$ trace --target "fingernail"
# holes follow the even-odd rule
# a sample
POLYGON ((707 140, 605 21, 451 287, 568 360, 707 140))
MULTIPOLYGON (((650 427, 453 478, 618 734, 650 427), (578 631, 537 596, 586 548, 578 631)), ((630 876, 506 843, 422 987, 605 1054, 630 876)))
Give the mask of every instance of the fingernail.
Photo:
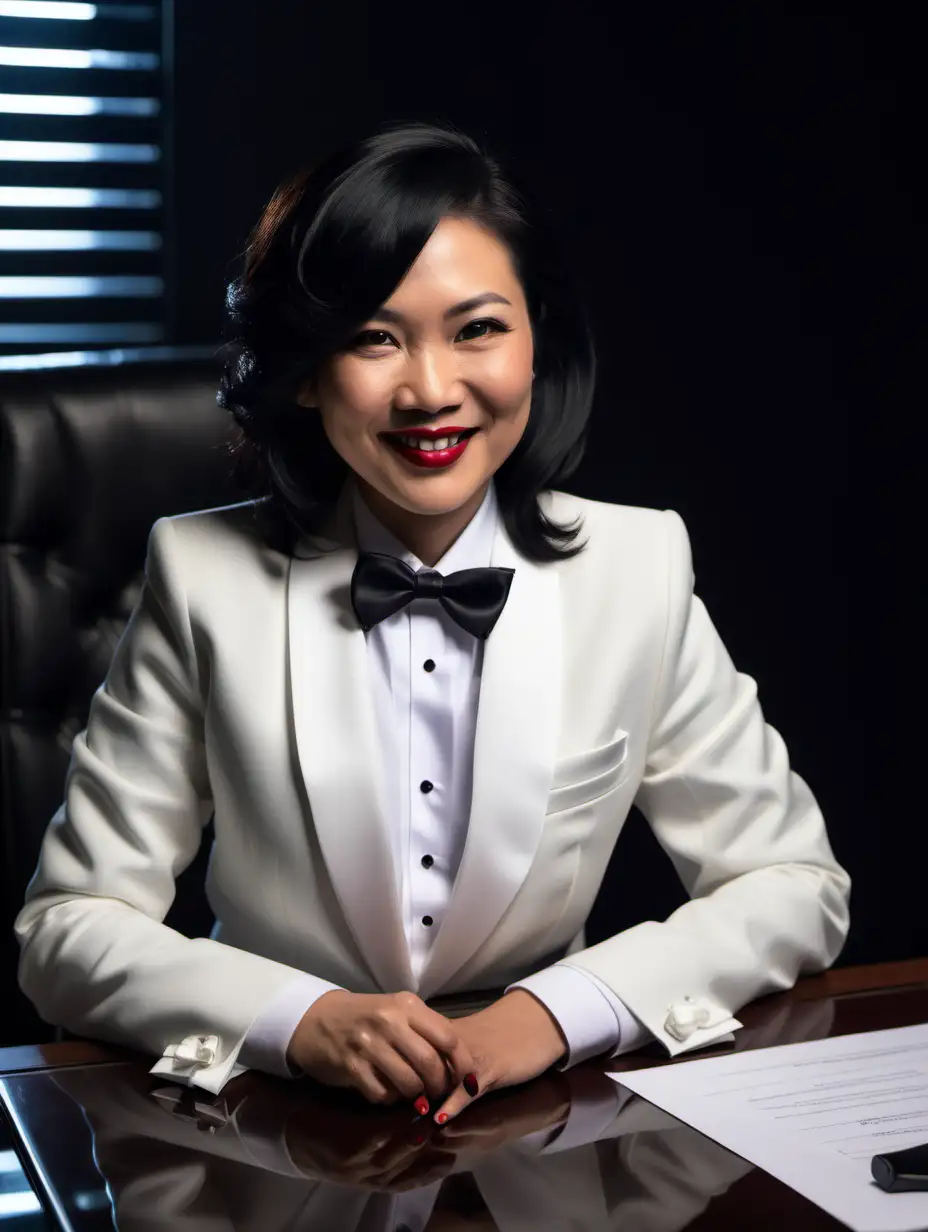
POLYGON ((421 1096, 415 1100, 414 1106, 417 1112, 422 1116, 426 1115, 429 1111, 430 1106, 428 1100, 423 1096, 421 1096))
POLYGON ((463 1085, 468 1095, 473 1098, 477 1096, 479 1092, 479 1087, 475 1074, 469 1073, 463 1078, 463 1085))
POLYGON ((439 1125, 443 1125, 447 1122, 449 1118, 449 1114, 442 1112, 437 1115, 436 1121, 439 1125))
POLYGON ((414 1136, 412 1140, 413 1144, 418 1146, 424 1144, 426 1140, 426 1136, 420 1133, 414 1136))

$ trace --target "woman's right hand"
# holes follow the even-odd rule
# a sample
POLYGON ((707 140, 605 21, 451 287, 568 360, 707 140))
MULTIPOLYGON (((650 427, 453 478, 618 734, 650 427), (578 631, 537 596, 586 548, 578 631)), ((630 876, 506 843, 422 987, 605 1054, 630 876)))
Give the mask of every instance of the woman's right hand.
POLYGON ((473 1058, 448 1019, 428 1007, 416 994, 407 991, 388 994, 358 994, 339 989, 328 991, 318 998, 304 1015, 292 1037, 287 1052, 287 1060, 318 1081, 331 1086, 355 1088, 372 1103, 391 1104, 402 1098, 414 1101, 424 1093, 430 1101, 438 1100, 474 1071, 473 1058))

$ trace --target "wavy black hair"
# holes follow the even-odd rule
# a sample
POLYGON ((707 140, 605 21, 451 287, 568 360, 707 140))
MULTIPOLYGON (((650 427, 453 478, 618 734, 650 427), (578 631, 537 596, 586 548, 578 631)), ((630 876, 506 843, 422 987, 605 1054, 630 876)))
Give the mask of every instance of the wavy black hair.
POLYGON ((291 553, 300 534, 318 532, 350 470, 329 442, 318 416, 296 402, 301 385, 328 358, 346 346, 403 279, 441 220, 450 216, 476 220, 507 246, 526 297, 533 334, 535 378, 528 424, 519 443, 494 476, 501 517, 515 548, 532 561, 551 561, 576 555, 585 545, 572 545, 580 526, 563 527, 546 516, 539 505, 538 494, 561 483, 577 468, 584 450, 595 379, 595 352, 586 313, 543 213, 471 138, 454 128, 421 123, 389 127, 338 150, 281 185, 266 206, 246 246, 243 274, 228 285, 227 330, 219 403, 233 415, 241 431, 236 449, 238 473, 269 499, 263 503, 276 545, 291 553))

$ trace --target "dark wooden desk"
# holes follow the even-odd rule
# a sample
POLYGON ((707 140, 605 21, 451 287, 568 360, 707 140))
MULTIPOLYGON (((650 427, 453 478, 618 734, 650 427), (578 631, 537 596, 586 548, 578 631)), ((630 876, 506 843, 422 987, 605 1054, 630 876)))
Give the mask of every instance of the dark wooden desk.
MULTIPOLYGON (((546 1075, 526 1087, 485 1097, 457 1125, 469 1138, 452 1146, 427 1121, 412 1125, 409 1109, 374 1109, 347 1095, 249 1072, 228 1085, 217 1098, 150 1077, 151 1058, 94 1042, 73 1042, 0 1050, 0 1091, 16 1148, 43 1203, 47 1228, 100 1229, 219 1229, 327 1228, 352 1232, 364 1212, 365 1226, 395 1230, 412 1193, 432 1202, 425 1231, 507 1227, 506 1209, 516 1217, 548 1191, 541 1227, 598 1227, 774 1232, 837 1229, 843 1226, 771 1177, 640 1100, 629 1112, 629 1126, 616 1136, 554 1153, 526 1154, 526 1141, 548 1141, 574 1102, 602 1098, 605 1072, 691 1062, 696 1056, 667 1061, 658 1045, 606 1062, 588 1063, 562 1075, 546 1075), (391 1165, 399 1178, 390 1186, 391 1165)), ((734 1043, 703 1051, 704 1056, 928 1021, 928 959, 833 971, 800 981, 795 989, 743 1007, 734 1043)))

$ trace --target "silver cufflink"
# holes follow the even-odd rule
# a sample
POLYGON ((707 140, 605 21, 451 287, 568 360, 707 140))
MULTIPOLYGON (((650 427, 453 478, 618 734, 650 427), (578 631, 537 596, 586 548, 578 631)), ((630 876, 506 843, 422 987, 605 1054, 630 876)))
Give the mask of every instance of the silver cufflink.
POLYGON ((172 1056, 176 1061, 204 1066, 208 1066, 214 1063, 219 1046, 218 1036, 213 1035, 187 1036, 180 1044, 175 1046, 172 1053, 169 1048, 165 1055, 172 1056))
POLYGON ((681 1003, 668 1007, 669 1012, 664 1024, 664 1030, 679 1042, 684 1042, 697 1030, 708 1025, 713 1013, 704 1001, 695 1001, 687 995, 681 1003))

